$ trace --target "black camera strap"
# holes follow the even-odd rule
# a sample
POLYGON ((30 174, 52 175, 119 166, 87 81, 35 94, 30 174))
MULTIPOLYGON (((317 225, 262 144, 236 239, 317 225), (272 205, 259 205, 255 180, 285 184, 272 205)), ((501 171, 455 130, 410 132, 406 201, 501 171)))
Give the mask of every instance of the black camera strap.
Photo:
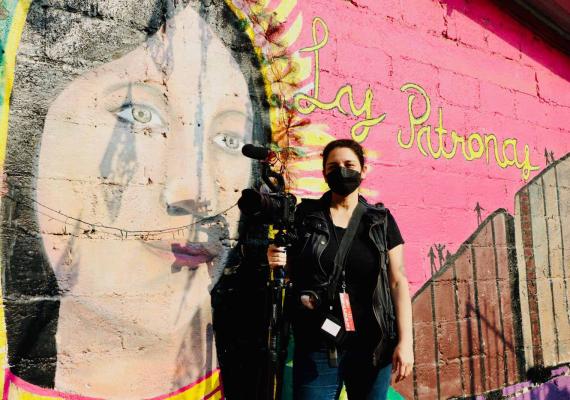
MULTIPOLYGON (((327 294, 329 307, 332 309, 336 296, 339 279, 344 270, 350 248, 352 247, 352 243, 366 209, 359 201, 353 212, 346 230, 339 244, 337 239, 338 249, 334 261, 333 271, 329 281, 327 294)), ((337 346, 333 340, 329 347, 329 366, 334 367, 338 367, 338 361, 337 346)), ((335 323, 334 319, 329 315, 325 320, 321 328, 333 336, 335 341, 344 335, 332 332, 324 328, 326 323, 335 323)), ((334 233, 335 226, 329 213, 329 220, 331 225, 331 229, 334 233)), ((340 324, 336 323, 337 332, 341 328, 340 324)))
MULTIPOLYGON (((334 266, 332 275, 328 287, 328 304, 332 306, 336 295, 339 279, 345 267, 349 251, 352 246, 353 240, 355 236, 362 218, 367 208, 359 201, 354 210, 346 230, 340 242, 334 261, 334 266)), ((331 229, 335 229, 331 219, 331 229)))

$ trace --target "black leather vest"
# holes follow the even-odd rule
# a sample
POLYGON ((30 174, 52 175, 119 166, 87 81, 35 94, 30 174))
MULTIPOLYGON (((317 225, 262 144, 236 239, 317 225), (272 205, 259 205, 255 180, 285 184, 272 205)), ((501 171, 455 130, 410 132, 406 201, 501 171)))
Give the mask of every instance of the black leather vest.
MULTIPOLYGON (((296 293, 300 294, 304 291, 313 291, 321 298, 325 297, 324 293, 328 285, 330 278, 321 265, 320 258, 327 245, 330 238, 329 226, 327 222, 326 213, 330 204, 331 193, 327 192, 318 200, 304 200, 298 205, 295 216, 297 239, 288 253, 290 260, 290 273, 296 293)), ((395 320, 395 310, 390 293, 388 267, 388 259, 386 239, 386 216, 389 211, 381 205, 369 205, 363 197, 359 196, 359 201, 366 206, 366 211, 361 221, 369 232, 369 236, 379 252, 380 267, 376 285, 372 299, 374 314, 380 328, 381 335, 373 356, 374 364, 389 361, 397 341, 397 332, 395 320)))

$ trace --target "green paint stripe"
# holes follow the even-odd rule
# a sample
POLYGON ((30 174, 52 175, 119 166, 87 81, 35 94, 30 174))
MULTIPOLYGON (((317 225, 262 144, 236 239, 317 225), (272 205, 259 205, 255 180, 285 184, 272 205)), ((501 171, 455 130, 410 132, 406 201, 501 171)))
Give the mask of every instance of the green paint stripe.
POLYGON ((0 86, 3 86, 4 82, 3 77, 4 62, 4 58, 5 52, 4 51, 8 38, 10 30, 12 26, 14 12, 17 5, 17 0, 11 0, 13 1, 5 0, 0 0, 6 14, 6 18, 1 20, 0 21, 0 66, 2 73, 0 76, 0 86))

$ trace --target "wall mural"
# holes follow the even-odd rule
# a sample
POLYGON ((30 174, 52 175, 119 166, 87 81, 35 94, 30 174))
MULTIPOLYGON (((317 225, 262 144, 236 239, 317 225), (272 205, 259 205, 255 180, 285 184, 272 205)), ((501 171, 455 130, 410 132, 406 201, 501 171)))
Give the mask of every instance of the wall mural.
POLYGON ((206 5, 199 2, 159 3, 143 10, 134 1, 129 5, 150 18, 139 22, 154 33, 149 35, 125 26, 124 21, 94 23, 80 11, 70 13, 56 6, 44 10, 39 2, 30 5, 17 57, 4 169, 10 188, 3 201, 2 251, 3 265, 3 299, 9 370, 6 375, 5 396, 27 391, 41 395, 77 394, 81 398, 161 398, 178 395, 222 398, 212 332, 209 290, 233 255, 232 241, 237 237, 239 215, 235 204, 241 189, 251 184, 255 172, 251 162, 239 153, 243 142, 268 142, 269 110, 257 55, 247 35, 239 28, 239 17, 224 3, 206 5))
POLYGON ((287 174, 292 189, 299 197, 319 197, 327 188, 321 176, 320 151, 331 139, 351 137, 364 145, 371 171, 361 190, 371 202, 383 201, 397 218, 406 242, 406 267, 413 294, 416 365, 413 377, 392 389, 390 398, 429 399, 509 396, 513 398, 556 398, 570 393, 569 229, 570 147, 568 124, 570 105, 570 59, 540 41, 490 1, 477 2, 419 0, 408 8, 402 2, 261 0, 203 1, 55 1, 4 0, 0 3, 1 83, 0 162, 3 166, 1 239, 2 289, 0 363, 4 371, 3 398, 219 399, 224 397, 213 338, 210 293, 225 268, 238 263, 236 242, 244 224, 235 204, 243 188, 260 185, 258 166, 240 154, 242 143, 272 144, 278 153, 277 167, 287 174))

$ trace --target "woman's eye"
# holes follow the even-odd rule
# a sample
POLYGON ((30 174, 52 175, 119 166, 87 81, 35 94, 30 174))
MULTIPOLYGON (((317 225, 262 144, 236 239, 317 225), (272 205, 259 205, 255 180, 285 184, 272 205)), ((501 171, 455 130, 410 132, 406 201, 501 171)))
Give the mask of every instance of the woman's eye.
POLYGON ((225 133, 220 133, 214 137, 213 141, 219 146, 223 149, 231 153, 239 153, 243 145, 243 140, 239 137, 233 134, 225 133))
POLYGON ((122 107, 116 114, 121 120, 134 124, 142 125, 147 126, 158 126, 163 125, 163 122, 157 111, 150 107, 144 105, 136 104, 127 104, 122 107))

